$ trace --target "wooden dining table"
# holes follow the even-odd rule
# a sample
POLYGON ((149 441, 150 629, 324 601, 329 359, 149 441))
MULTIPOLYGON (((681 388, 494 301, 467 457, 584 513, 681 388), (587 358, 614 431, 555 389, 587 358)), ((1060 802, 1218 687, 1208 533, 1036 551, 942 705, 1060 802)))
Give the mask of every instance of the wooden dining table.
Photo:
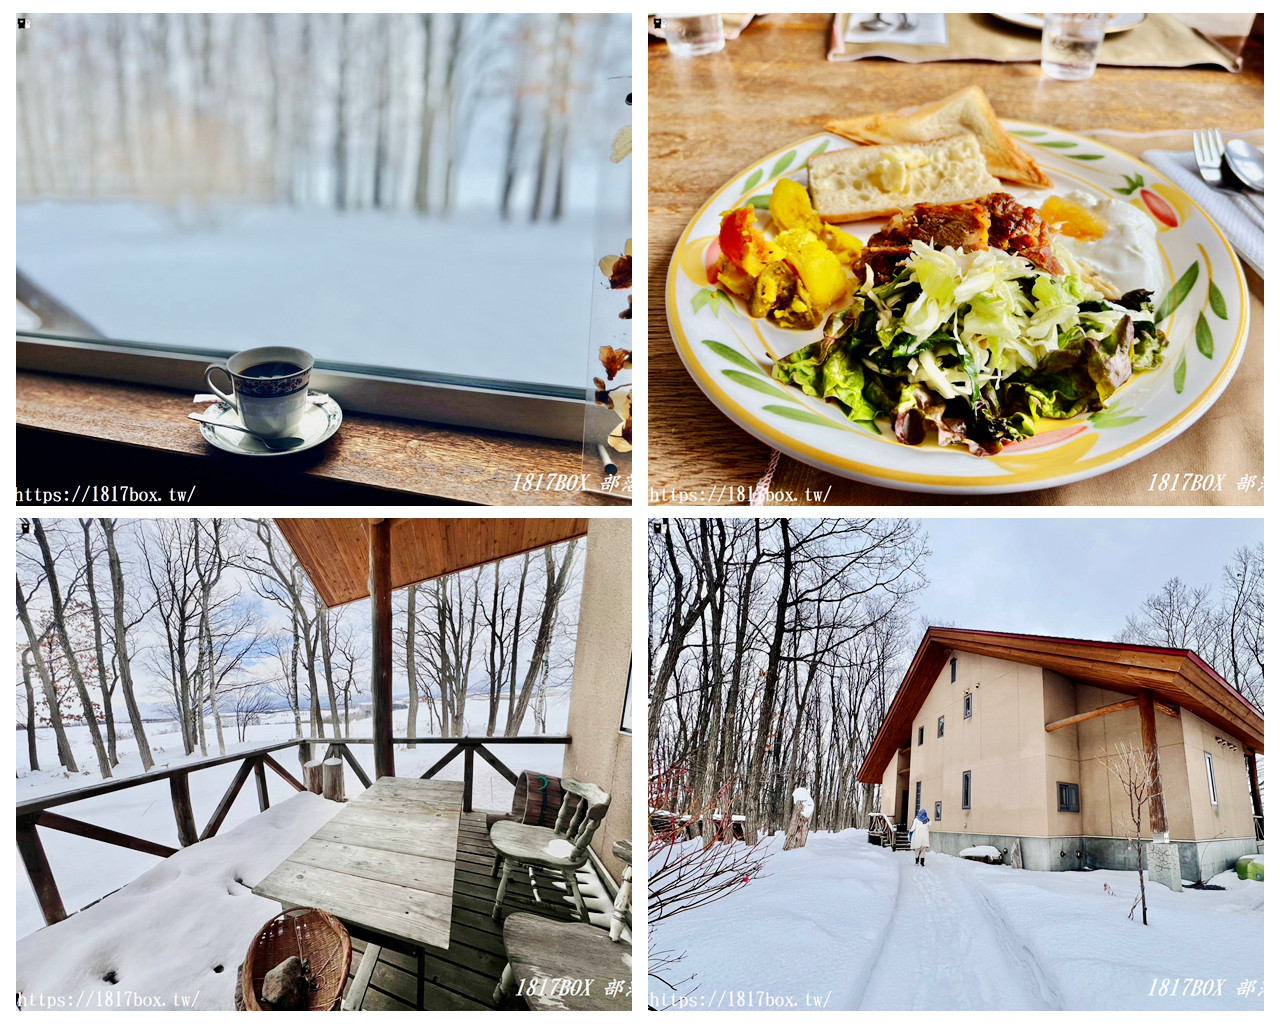
MULTIPOLYGON (((1260 39, 1247 41, 1239 73, 1206 66, 1167 68, 1100 66, 1089 81, 1065 83, 1042 78, 1038 63, 999 63, 969 60, 908 63, 877 58, 838 63, 826 60, 832 15, 759 16, 718 54, 691 59, 673 59, 664 43, 650 39, 648 61, 649 272, 648 479, 650 503, 741 504, 769 469, 772 449, 727 419, 700 390, 677 355, 667 321, 663 289, 675 243, 700 206, 725 182, 765 154, 820 131, 828 119, 919 105, 977 83, 1003 118, 1046 124, 1083 134, 1104 130, 1129 134, 1127 147, 1108 134, 1106 142, 1134 153, 1153 146, 1143 142, 1183 131, 1188 150, 1191 127, 1216 127, 1229 134, 1261 130, 1263 123, 1263 57, 1260 39)), ((1126 467, 1070 485, 991 498, 906 492, 842 478, 781 456, 769 487, 802 505, 806 491, 825 505, 936 504, 1258 504, 1262 503, 1262 278, 1248 270, 1251 307, 1250 341, 1233 382, 1204 417, 1179 437, 1126 467), (1217 493, 1149 490, 1153 474, 1224 472, 1227 486, 1217 493), (1256 485, 1243 490, 1238 482, 1251 476, 1256 485)))
POLYGON ((347 804, 253 888, 254 894, 280 902, 284 909, 302 906, 319 908, 341 919, 357 936, 389 941, 402 946, 445 948, 449 947, 455 867, 463 792, 463 782, 397 778, 385 776, 347 804))

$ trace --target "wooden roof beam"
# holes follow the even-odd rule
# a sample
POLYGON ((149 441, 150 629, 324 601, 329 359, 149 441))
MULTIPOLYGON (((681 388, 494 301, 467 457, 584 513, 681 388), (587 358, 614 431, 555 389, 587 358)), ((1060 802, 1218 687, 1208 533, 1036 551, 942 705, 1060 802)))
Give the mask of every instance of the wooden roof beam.
MULTIPOLYGON (((1119 711, 1139 707, 1139 702, 1138 698, 1133 698, 1107 705, 1045 724, 1045 731, 1050 732, 1119 711)), ((1178 709, 1156 702, 1156 709, 1172 717, 1179 717, 1178 709)))

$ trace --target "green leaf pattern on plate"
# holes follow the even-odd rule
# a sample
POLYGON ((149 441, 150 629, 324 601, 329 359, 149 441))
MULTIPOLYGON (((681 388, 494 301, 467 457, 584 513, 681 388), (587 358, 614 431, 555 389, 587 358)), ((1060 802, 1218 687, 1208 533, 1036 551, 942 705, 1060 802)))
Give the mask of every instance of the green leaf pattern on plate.
POLYGON ((817 414, 807 409, 793 406, 787 406, 765 405, 764 410, 791 420, 847 431, 853 429, 845 425, 817 414))
POLYGON ((1202 311, 1198 316, 1195 331, 1196 346, 1202 355, 1209 359, 1213 359, 1214 349, 1214 342, 1212 333, 1202 311))
POLYGON ((1145 417, 1138 415, 1127 415, 1125 410, 1117 408, 1108 408, 1100 411, 1090 416, 1088 421, 1095 427, 1101 429, 1124 426, 1140 421, 1145 417))
POLYGON ((707 339, 702 343, 728 361, 762 376, 766 376, 765 371, 753 360, 746 355, 731 346, 718 341, 707 339))
POLYGON ((732 298, 722 290, 708 287, 701 289, 695 293, 690 302, 691 308, 695 313, 708 305, 718 320, 721 308, 727 307, 735 316, 739 315, 732 298))
POLYGON ((775 164, 770 172, 770 180, 778 177, 784 173, 794 160, 796 155, 796 150, 792 149, 782 156, 775 164))
POLYGON ((1214 281, 1210 279, 1209 284, 1208 297, 1210 308, 1217 317, 1223 320, 1228 319, 1228 313, 1224 296, 1223 295, 1214 281))
POLYGON ((1187 366, 1185 352, 1180 357, 1174 371, 1173 379, 1175 392, 1180 395, 1182 394, 1185 382, 1187 366))
POLYGON ((746 194, 752 191, 763 179, 763 168, 757 168, 757 170, 750 175, 744 185, 742 190, 742 194, 746 194))
POLYGON ((1199 272, 1199 262, 1195 261, 1188 268, 1178 279, 1169 293, 1160 304, 1154 315, 1154 322, 1158 324, 1169 317, 1186 298, 1197 280, 1199 272))
POLYGON ((727 369, 721 371, 724 376, 743 386, 770 396, 776 399, 781 399, 799 404, 800 400, 767 382, 763 377, 743 372, 739 370, 727 369))

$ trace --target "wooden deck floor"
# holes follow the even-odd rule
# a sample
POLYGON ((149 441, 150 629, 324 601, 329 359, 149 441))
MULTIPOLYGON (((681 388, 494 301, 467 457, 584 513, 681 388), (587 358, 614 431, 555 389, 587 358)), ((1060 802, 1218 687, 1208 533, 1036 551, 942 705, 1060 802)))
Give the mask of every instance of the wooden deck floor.
MULTIPOLYGON (((463 813, 459 830, 450 941, 449 948, 426 951, 422 977, 423 999, 419 1007, 416 957, 411 952, 398 952, 382 947, 361 1008, 367 1010, 447 1010, 524 1009, 523 1000, 508 1000, 499 1007, 491 999, 505 963, 501 924, 490 917, 498 881, 491 877, 493 854, 487 837, 484 812, 463 813)), ((512 875, 505 904, 507 914, 519 909, 562 920, 573 920, 572 906, 563 889, 554 885, 550 875, 537 875, 542 902, 535 901, 528 876, 512 875)), ((366 942, 355 941, 348 988, 365 954, 366 942)), ((588 898, 588 909, 602 913, 609 909, 588 898)))

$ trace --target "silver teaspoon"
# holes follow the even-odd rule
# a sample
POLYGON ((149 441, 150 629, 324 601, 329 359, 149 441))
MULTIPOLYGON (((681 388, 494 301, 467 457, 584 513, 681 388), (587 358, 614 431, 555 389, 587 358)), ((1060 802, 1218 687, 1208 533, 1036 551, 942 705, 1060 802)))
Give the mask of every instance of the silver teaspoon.
POLYGON ((188 418, 196 422, 212 426, 217 429, 229 429, 245 433, 256 438, 268 448, 274 451, 286 451, 291 450, 305 443, 305 439, 300 437, 267 438, 245 427, 200 417, 193 412, 188 418))

